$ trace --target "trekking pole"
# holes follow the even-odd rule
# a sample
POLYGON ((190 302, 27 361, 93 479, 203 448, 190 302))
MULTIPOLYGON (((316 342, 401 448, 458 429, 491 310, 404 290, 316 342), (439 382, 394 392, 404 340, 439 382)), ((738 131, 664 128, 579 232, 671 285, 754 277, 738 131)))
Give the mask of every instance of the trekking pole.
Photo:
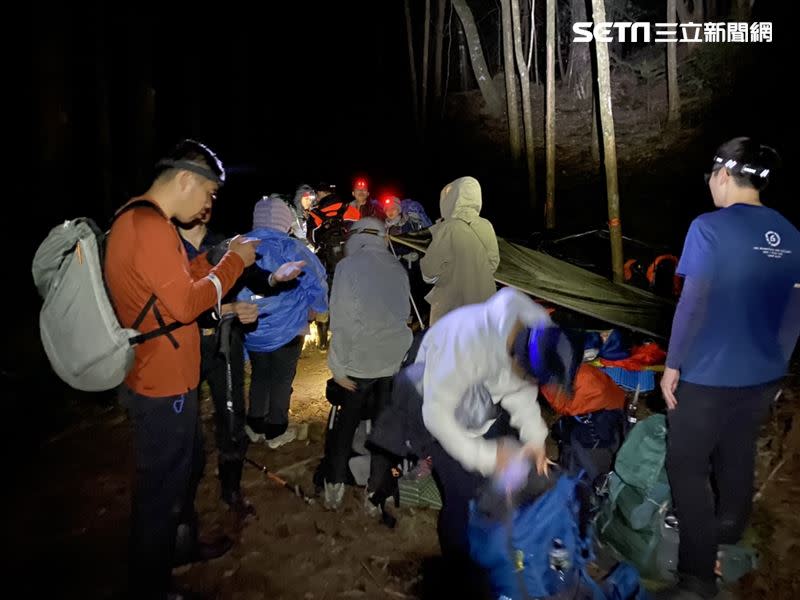
POLYGON ((219 345, 219 351, 223 356, 225 360, 226 372, 226 419, 228 426, 228 433, 235 441, 236 419, 233 403, 232 380, 232 370, 230 357, 231 349, 231 339, 233 322, 236 318, 235 313, 228 313, 223 315, 219 327, 220 340, 219 345))
MULTIPOLYGON (((422 330, 425 331, 426 327, 422 319, 419 311, 415 301, 413 295, 409 289, 409 297, 419 323, 422 330)), ((391 250, 395 258, 399 260, 398 256, 394 249, 391 239, 387 236, 388 243, 391 250)))
POLYGON ((268 470, 268 468, 245 456, 245 461, 259 470, 268 478, 290 491, 295 495, 310 505, 315 503, 313 498, 305 494, 305 493, 298 483, 293 485, 276 474, 268 470))

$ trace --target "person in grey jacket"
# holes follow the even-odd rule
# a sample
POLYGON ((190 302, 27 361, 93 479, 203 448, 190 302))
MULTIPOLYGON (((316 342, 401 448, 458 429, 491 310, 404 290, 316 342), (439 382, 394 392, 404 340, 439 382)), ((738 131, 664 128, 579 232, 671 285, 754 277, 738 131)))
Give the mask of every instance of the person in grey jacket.
MULTIPOLYGON (((331 510, 339 509, 343 500, 349 454, 355 432, 362 418, 375 419, 390 397, 392 380, 412 342, 412 333, 408 325, 410 310, 409 296, 410 288, 406 271, 388 250, 384 226, 379 219, 367 216, 354 224, 345 247, 345 258, 336 266, 330 300, 330 314, 332 337, 328 358, 328 364, 333 376, 332 384, 340 389, 342 401, 333 407, 326 439, 326 452, 323 461, 325 504, 331 510)), ((377 507, 368 499, 391 466, 387 458, 372 455, 365 507, 369 514, 377 514, 377 507)))
POLYGON ((453 181, 443 188, 440 198, 441 220, 431 227, 432 240, 420 262, 421 273, 425 281, 434 285, 426 298, 430 305, 430 325, 455 308, 469 304, 484 302, 496 291, 494 276, 500 261, 498 243, 492 224, 486 219, 479 216, 482 204, 481 186, 474 177, 463 177, 453 181))

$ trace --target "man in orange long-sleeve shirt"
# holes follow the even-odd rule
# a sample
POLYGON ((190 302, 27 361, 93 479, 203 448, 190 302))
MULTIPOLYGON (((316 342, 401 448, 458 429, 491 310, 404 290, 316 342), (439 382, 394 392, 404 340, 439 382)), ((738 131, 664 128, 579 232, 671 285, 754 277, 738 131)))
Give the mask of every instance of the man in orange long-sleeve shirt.
MULTIPOLYGON (((226 254, 212 267, 204 254, 189 262, 181 239, 171 220, 190 222, 210 207, 225 177, 222 165, 210 148, 187 139, 156 165, 156 178, 135 207, 122 208, 112 227, 107 242, 104 270, 109 293, 121 324, 146 333, 177 322, 185 324, 136 346, 136 360, 120 391, 133 423, 136 476, 133 494, 130 548, 130 586, 135 598, 167 598, 173 564, 216 557, 231 548, 230 540, 204 545, 197 542, 194 497, 205 463, 199 419, 197 390, 200 373, 200 337, 195 319, 218 302, 255 258, 255 246, 239 236, 230 241, 226 254)), ((297 277, 297 268, 283 266, 268 278, 270 283, 297 277)))

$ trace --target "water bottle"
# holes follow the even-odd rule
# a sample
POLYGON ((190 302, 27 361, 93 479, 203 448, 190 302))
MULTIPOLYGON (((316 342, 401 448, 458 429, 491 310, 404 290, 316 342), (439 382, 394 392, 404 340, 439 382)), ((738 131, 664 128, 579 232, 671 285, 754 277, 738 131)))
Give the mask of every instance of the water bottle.
POLYGON ((554 538, 552 544, 549 555, 550 568, 558 572, 562 575, 571 568, 571 564, 570 553, 563 541, 559 538, 554 538))
POLYGON ((637 411, 638 413, 638 402, 640 390, 638 383, 637 388, 631 401, 627 403, 625 414, 626 421, 625 426, 625 433, 629 432, 638 422, 637 411))

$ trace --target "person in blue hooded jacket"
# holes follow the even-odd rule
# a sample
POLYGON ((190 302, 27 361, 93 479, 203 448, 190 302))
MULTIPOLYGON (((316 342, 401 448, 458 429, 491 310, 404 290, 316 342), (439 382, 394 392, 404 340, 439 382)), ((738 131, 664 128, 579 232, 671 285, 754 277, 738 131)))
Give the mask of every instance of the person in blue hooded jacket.
POLYGON ((246 430, 252 442, 265 440, 272 449, 295 440, 296 430, 288 428, 288 412, 297 363, 302 350, 304 337, 314 316, 328 311, 328 288, 325 268, 320 261, 304 242, 288 235, 294 219, 291 208, 281 198, 273 196, 262 198, 254 207, 253 230, 246 235, 260 240, 257 250, 257 264, 264 269, 290 261, 303 261, 305 266, 303 275, 273 296, 263 297, 244 287, 237 299, 257 304, 259 314, 256 327, 246 333, 244 343, 251 360, 252 373, 246 430))

